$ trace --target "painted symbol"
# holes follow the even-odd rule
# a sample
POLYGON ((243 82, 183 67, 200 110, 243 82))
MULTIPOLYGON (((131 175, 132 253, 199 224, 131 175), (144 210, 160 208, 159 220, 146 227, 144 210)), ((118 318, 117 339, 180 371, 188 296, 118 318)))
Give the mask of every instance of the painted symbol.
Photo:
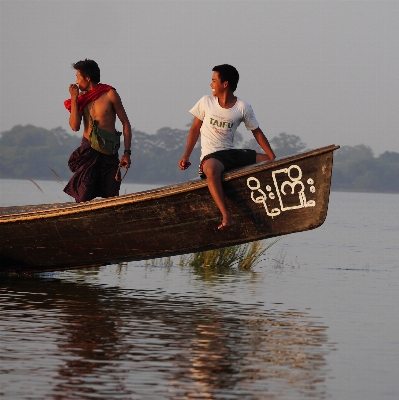
MULTIPOLYGON (((301 180, 302 176, 302 171, 300 167, 296 165, 292 165, 288 168, 286 168, 275 171, 272 172, 272 175, 280 202, 281 210, 282 211, 293 209, 297 209, 305 207, 314 207, 316 202, 312 200, 308 201, 306 200, 305 191, 305 186, 301 180), (290 195, 294 195, 298 189, 298 196, 299 204, 290 207, 284 206, 284 201, 283 203, 284 196, 290 195), (280 191, 279 189, 276 177, 276 175, 282 173, 287 174, 290 180, 285 181, 281 184, 280 191), (288 192, 289 188, 292 191, 288 192)), ((314 182, 310 179, 312 184, 314 182)))
MULTIPOLYGON (((305 193, 305 184, 301 181, 303 173, 300 167, 296 165, 292 165, 288 168, 280 169, 272 172, 272 177, 274 185, 275 193, 270 185, 266 185, 266 193, 261 189, 261 185, 258 179, 254 177, 249 177, 247 180, 247 185, 251 192, 251 199, 256 203, 263 204, 268 216, 274 217, 278 215, 283 211, 298 209, 306 207, 314 207, 316 204, 314 200, 307 200, 305 193), (281 208, 274 208, 269 211, 270 206, 267 205, 268 199, 273 200, 276 198, 276 194, 281 208), (288 180, 284 180, 279 187, 277 179, 277 175, 284 174, 288 177, 288 180), (297 197, 297 204, 288 206, 287 203, 289 198, 291 205, 292 203, 293 196, 297 197)), ((315 193, 316 189, 312 178, 308 178, 306 182, 309 186, 310 193, 315 193)))
MULTIPOLYGON (((275 208, 270 211, 268 210, 267 201, 267 194, 261 189, 260 188, 260 183, 258 179, 254 177, 249 177, 247 180, 247 185, 250 190, 251 188, 251 199, 256 203, 262 203, 268 216, 270 216, 273 218, 281 213, 281 211, 277 208, 275 208), (256 197, 254 197, 254 195, 255 191, 259 192, 260 196, 256 197)), ((274 200, 275 196, 271 191, 271 187, 269 185, 265 188, 269 193, 269 198, 274 200)))

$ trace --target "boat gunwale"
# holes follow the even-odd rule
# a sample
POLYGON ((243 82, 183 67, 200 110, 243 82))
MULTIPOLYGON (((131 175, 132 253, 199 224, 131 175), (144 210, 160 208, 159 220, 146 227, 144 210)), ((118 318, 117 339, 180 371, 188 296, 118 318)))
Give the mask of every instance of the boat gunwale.
MULTIPOLYGON (((7 223, 37 219, 57 217, 62 215, 75 214, 111 207, 128 205, 154 199, 166 197, 199 189, 207 186, 207 179, 196 178, 190 181, 183 182, 145 191, 119 196, 80 203, 71 203, 71 205, 51 208, 51 204, 49 204, 50 208, 0 215, 0 223, 7 223)), ((271 169, 279 165, 309 158, 331 152, 332 152, 340 147, 335 144, 297 154, 277 158, 272 161, 266 161, 226 172, 223 176, 223 181, 228 181, 267 169, 271 169)), ((32 205, 32 207, 37 207, 41 205, 32 205)), ((29 205, 16 207, 29 207, 29 205)), ((57 203, 64 205, 69 203, 57 203)), ((9 208, 5 206, 3 209, 9 208)))

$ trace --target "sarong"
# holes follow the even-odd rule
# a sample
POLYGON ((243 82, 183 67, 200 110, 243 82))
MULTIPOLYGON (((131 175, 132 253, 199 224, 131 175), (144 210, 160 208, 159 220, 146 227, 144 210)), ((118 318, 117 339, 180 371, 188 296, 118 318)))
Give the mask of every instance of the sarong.
POLYGON ((119 161, 118 154, 110 155, 103 154, 93 149, 89 140, 83 137, 81 144, 71 155, 68 162, 68 166, 74 174, 64 189, 64 192, 73 197, 78 203, 91 200, 97 197, 101 197, 105 198, 109 197, 118 196, 120 188, 121 182, 114 179, 118 169, 119 161))

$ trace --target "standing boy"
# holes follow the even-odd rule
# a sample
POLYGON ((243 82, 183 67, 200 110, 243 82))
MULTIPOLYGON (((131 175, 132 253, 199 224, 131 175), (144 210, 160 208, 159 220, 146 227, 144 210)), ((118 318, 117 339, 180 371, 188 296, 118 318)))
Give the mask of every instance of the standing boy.
POLYGON ((126 167, 130 167, 131 143, 132 136, 130 123, 118 93, 112 86, 100 83, 100 71, 97 62, 86 59, 71 65, 76 71, 76 83, 69 86, 71 98, 64 102, 66 108, 70 111, 69 124, 73 131, 79 131, 83 119, 84 131, 81 146, 72 153, 68 162, 69 167, 74 174, 64 189, 66 193, 75 198, 76 202, 88 201, 98 197, 111 197, 119 195, 120 185, 120 174, 118 170, 119 161, 118 152, 120 134, 115 130, 116 115, 123 125, 124 150, 120 163, 126 167), (95 132, 107 136, 114 143, 112 151, 98 151, 92 147, 92 143, 95 139, 95 132))
POLYGON ((189 112, 195 117, 189 132, 185 153, 178 163, 181 170, 187 169, 190 164, 189 158, 201 133, 201 154, 199 172, 201 178, 207 178, 209 190, 222 215, 222 221, 218 228, 220 230, 233 225, 234 221, 226 205, 221 176, 223 171, 265 161, 274 159, 275 155, 267 139, 260 128, 250 105, 234 95, 239 79, 239 74, 235 67, 227 64, 214 66, 211 84, 212 94, 203 96, 189 112), (251 130, 256 140, 265 153, 257 153, 253 150, 247 149, 235 149, 233 143, 235 131, 242 121, 247 129, 251 130))

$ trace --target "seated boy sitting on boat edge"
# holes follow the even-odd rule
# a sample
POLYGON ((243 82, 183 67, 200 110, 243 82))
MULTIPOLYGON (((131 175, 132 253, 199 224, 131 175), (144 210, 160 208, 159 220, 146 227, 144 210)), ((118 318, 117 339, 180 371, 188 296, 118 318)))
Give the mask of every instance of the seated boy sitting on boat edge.
POLYGON ((201 153, 199 169, 200 178, 207 178, 209 190, 222 215, 222 222, 218 227, 219 231, 235 224, 226 204, 222 182, 222 173, 231 169, 274 159, 275 155, 267 139, 259 126, 251 106, 246 102, 234 95, 239 79, 239 74, 236 68, 227 64, 223 64, 214 67, 211 83, 212 95, 204 95, 189 112, 195 117, 188 134, 186 148, 183 156, 178 163, 180 169, 185 171, 191 164, 189 158, 201 134, 201 153), (235 133, 242 120, 248 130, 251 130, 257 142, 265 153, 258 153, 254 150, 248 149, 235 149, 233 142, 235 133))

